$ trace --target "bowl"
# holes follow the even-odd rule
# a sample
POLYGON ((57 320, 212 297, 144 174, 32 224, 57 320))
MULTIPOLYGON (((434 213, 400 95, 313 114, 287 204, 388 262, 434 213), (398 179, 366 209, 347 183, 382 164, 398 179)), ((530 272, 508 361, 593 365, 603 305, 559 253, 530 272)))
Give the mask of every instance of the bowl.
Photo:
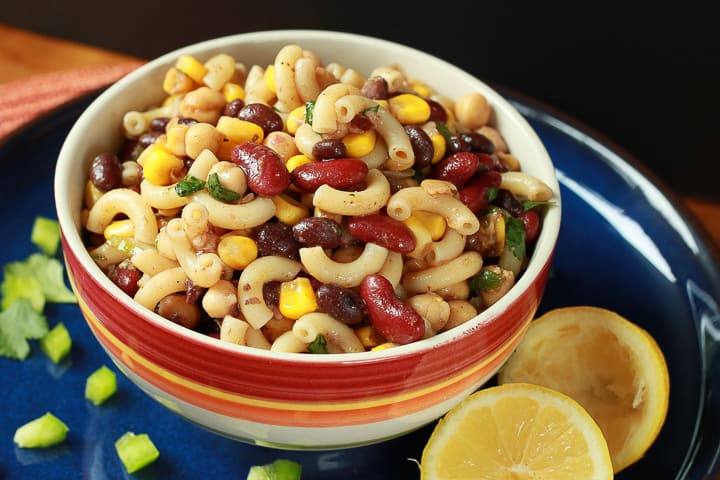
POLYGON ((64 142, 57 163, 54 182, 56 208, 62 233, 62 246, 72 286, 90 330, 119 369, 143 391, 169 409, 201 427, 238 440, 280 448, 321 450, 370 444, 402 435, 435 421, 466 396, 486 383, 498 370, 522 338, 542 299, 559 231, 561 209, 558 183, 553 164, 536 133, 512 105, 485 83, 447 62, 412 48, 378 38, 330 31, 300 30, 279 30, 238 34, 191 45, 152 60, 103 91, 79 117, 64 142), (482 92, 494 110, 490 122, 501 132, 511 152, 521 161, 523 171, 540 179, 552 189, 554 206, 545 212, 542 228, 526 270, 507 294, 468 322, 426 339, 388 349, 363 352, 316 355, 270 351, 229 343, 178 325, 141 306, 113 283, 93 260, 83 242, 81 219, 86 179, 90 161, 98 152, 119 150, 122 140, 121 121, 127 111, 143 111, 165 98, 162 88, 163 77, 182 53, 204 61, 217 53, 228 53, 246 65, 272 63, 279 49, 293 43, 313 52, 324 62, 338 62, 366 75, 376 66, 400 64, 410 77, 420 79, 450 99, 469 92, 482 92))

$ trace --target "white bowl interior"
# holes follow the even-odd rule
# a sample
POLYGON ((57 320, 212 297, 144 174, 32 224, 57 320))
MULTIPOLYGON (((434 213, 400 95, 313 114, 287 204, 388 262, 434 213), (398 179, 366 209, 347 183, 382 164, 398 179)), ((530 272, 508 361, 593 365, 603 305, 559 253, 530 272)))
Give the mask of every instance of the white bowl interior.
MULTIPOLYGON (((485 83, 447 62, 412 48, 377 38, 330 31, 302 30, 279 30, 242 34, 218 38, 179 49, 149 62, 105 90, 81 115, 71 130, 60 152, 55 177, 55 198, 58 215, 67 243, 90 273, 108 290, 121 299, 126 298, 124 293, 107 278, 92 260, 81 240, 81 207, 88 166, 93 157, 102 151, 117 151, 122 141, 122 115, 131 110, 143 111, 158 104, 166 95, 161 88, 164 75, 180 54, 191 54, 202 60, 223 52, 228 53, 247 66, 257 63, 264 66, 273 62, 278 50, 288 44, 297 44, 316 53, 325 64, 335 62, 358 71, 365 76, 376 66, 399 64, 410 76, 426 83, 445 96, 454 99, 465 93, 482 92, 494 108, 493 123, 503 135, 510 150, 520 160, 523 171, 542 179, 555 193, 555 207, 549 209, 527 270, 507 295, 472 321, 432 338, 390 350, 352 354, 325 355, 329 361, 336 360, 349 361, 402 354, 450 342, 502 311, 528 287, 551 255, 558 235, 560 222, 560 191, 552 162, 540 140, 527 122, 510 103, 485 83)), ((136 311, 164 328, 195 337, 216 347, 221 342, 176 325, 132 302, 136 311)), ((220 348, 245 348, 255 355, 289 356, 299 361, 308 356, 270 352, 227 344, 220 348)))

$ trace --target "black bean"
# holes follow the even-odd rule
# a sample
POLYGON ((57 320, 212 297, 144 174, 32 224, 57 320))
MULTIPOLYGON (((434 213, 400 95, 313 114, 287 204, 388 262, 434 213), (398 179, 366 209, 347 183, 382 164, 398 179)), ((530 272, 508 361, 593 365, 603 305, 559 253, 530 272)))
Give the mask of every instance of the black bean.
POLYGON ((118 157, 113 153, 105 152, 96 156, 91 163, 89 177, 92 183, 100 190, 107 191, 120 186, 122 178, 122 168, 118 157))
POLYGON ((144 148, 156 142, 158 138, 164 135, 165 131, 155 130, 150 130, 152 131, 142 134, 138 139, 138 144, 144 148))
POLYGON ((499 189, 492 203, 497 206, 504 209, 514 217, 519 217, 524 213, 524 208, 521 202, 509 191, 505 189, 499 189))
POLYGON ((326 140, 321 140, 314 145, 312 149, 312 154, 317 160, 335 159, 342 158, 347 156, 347 149, 344 143, 340 140, 334 140, 328 139, 326 140))
POLYGON ((389 96, 388 85, 386 80, 378 75, 367 79, 361 88, 361 94, 372 99, 387 99, 389 96))
POLYGON ((279 303, 279 298, 281 285, 281 281, 273 280, 263 284, 263 297, 267 306, 277 306, 279 303))
POLYGON ((254 123, 260 126, 263 130, 265 136, 274 131, 280 131, 283 129, 284 123, 280 115, 267 105, 259 103, 251 103, 243 107, 236 116, 240 119, 254 123))
POLYGON ((150 127, 151 131, 159 131, 164 132, 168 123, 170 119, 169 117, 157 117, 152 119, 150 123, 150 127))
POLYGON ((473 152, 478 152, 488 154, 494 153, 495 147, 492 141, 485 136, 479 133, 475 132, 466 132, 461 134, 460 134, 465 141, 470 144, 473 152))
POLYGON ((356 291, 334 284, 323 284, 316 290, 316 294, 319 308, 333 317, 338 320, 349 325, 355 325, 362 322, 367 313, 367 309, 361 297, 356 291))
POLYGON ((276 222, 266 223, 259 227, 256 233, 256 240, 259 254, 263 256, 272 255, 276 255, 298 260, 300 244, 294 237, 290 227, 282 223, 276 222))
POLYGON ((404 127, 405 131, 408 136, 411 143, 415 158, 414 167, 418 169, 421 169, 430 165, 434 155, 434 150, 432 142, 428 135, 421 127, 414 125, 406 125, 404 127))
POLYGON ((320 246, 323 248, 335 248, 341 245, 342 235, 342 227, 333 219, 326 217, 309 217, 301 220, 292 227, 292 232, 295 239, 302 244, 309 247, 316 246, 320 246))
POLYGON ((243 99, 235 99, 228 103, 225 107, 223 112, 223 116, 237 117, 241 110, 245 105, 243 99))

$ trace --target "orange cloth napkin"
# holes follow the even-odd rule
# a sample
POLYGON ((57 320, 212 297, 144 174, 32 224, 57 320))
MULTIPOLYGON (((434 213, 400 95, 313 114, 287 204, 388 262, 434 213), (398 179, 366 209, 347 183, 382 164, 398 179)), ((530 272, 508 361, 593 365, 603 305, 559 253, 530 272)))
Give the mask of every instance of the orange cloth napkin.
POLYGON ((88 67, 47 73, 5 83, 0 85, 0 140, 15 130, 47 112, 84 94, 108 85, 116 81, 128 73, 142 65, 141 61, 109 65, 88 67))

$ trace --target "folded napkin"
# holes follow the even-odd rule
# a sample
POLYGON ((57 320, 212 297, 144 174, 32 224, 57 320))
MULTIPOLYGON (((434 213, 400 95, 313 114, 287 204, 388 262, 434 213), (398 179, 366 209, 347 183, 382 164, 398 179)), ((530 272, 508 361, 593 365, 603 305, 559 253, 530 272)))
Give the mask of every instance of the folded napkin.
POLYGON ((112 83, 143 64, 140 60, 118 64, 88 67, 47 73, 5 83, 0 85, 0 140, 32 120, 61 105, 92 91, 112 83))

